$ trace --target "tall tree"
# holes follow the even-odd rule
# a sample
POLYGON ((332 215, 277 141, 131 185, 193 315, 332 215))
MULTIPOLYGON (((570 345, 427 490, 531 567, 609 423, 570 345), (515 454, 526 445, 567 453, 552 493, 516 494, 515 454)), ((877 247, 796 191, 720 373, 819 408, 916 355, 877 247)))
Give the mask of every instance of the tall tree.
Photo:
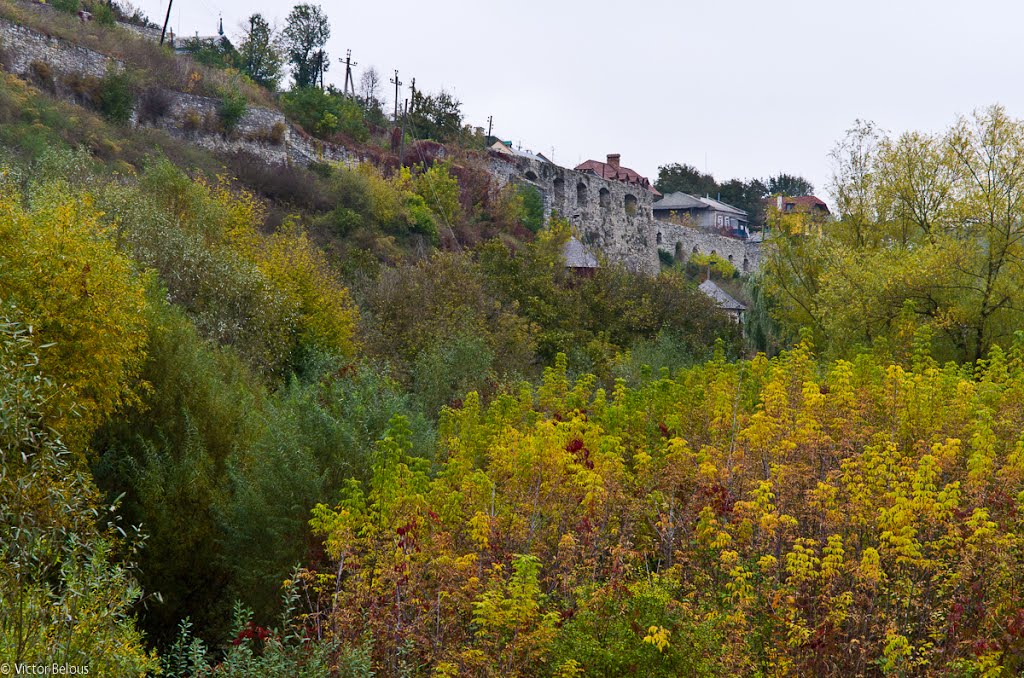
POLYGON ((457 137, 462 130, 462 121, 461 102, 451 94, 443 90, 435 94, 429 95, 419 91, 415 92, 410 103, 411 119, 415 136, 421 138, 427 138, 442 142, 450 141, 457 137))
POLYGON ((768 192, 771 195, 781 194, 785 196, 806 196, 813 195, 814 191, 813 183, 802 177, 785 173, 780 173, 779 175, 769 177, 766 183, 768 192))
POLYGON ((281 79, 284 59, 277 45, 273 29, 261 14, 257 13, 250 16, 239 50, 239 68, 254 81, 273 91, 277 88, 281 79))
POLYGON ((330 27, 328 19, 319 5, 307 4, 295 5, 289 15, 283 34, 284 45, 291 65, 295 86, 300 88, 314 86, 322 79, 322 75, 329 68, 329 60, 325 47, 330 35, 330 27))
POLYGON ((682 192, 694 195, 712 195, 717 193, 718 184, 711 174, 703 173, 693 166, 688 164, 673 163, 666 165, 660 166, 658 170, 658 178, 654 185, 661 193, 666 194, 674 192, 682 192))
POLYGON ((366 102, 378 100, 378 89, 382 81, 379 73, 375 67, 371 66, 362 75, 360 79, 360 95, 366 102))
POLYGON ((890 345, 895 350, 909 350, 905 342, 922 325, 932 333, 941 358, 973 361, 986 355, 994 344, 1008 342, 1024 317, 1024 122, 1010 118, 1001 107, 992 107, 961 120, 944 134, 907 133, 895 139, 886 137, 871 125, 859 124, 837 148, 835 186, 839 218, 812 231, 783 228, 768 264, 766 282, 788 328, 812 327, 840 353, 859 344, 890 345))

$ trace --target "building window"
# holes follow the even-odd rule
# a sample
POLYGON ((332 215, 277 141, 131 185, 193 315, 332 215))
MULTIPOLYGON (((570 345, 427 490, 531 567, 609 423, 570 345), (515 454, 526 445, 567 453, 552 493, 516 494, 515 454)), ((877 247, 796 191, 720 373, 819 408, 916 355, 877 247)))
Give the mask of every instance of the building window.
POLYGON ((608 208, 611 206, 610 201, 610 194, 609 190, 605 188, 601 188, 599 192, 599 203, 600 207, 604 208, 608 208))
POLYGON ((624 206, 626 214, 630 216, 634 216, 637 211, 637 197, 631 194, 627 194, 624 199, 624 206))
POLYGON ((658 245, 662 244, 663 240, 662 232, 658 231, 656 237, 656 241, 658 245))
POLYGON ((554 198, 555 202, 560 205, 565 201, 565 184, 564 179, 560 177, 556 177, 553 182, 554 198))
POLYGON ((586 205, 587 201, 587 189, 584 183, 581 182, 577 184, 576 190, 576 194, 577 206, 582 207, 586 205))

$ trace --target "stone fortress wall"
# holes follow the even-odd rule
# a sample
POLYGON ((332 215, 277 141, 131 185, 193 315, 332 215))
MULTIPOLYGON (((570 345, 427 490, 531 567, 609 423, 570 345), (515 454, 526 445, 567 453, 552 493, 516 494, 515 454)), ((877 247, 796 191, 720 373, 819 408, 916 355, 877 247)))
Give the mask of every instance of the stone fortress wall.
POLYGON ((693 227, 680 225, 669 221, 657 220, 658 231, 656 237, 659 249, 674 256, 677 261, 686 262, 694 254, 715 254, 730 262, 741 274, 755 273, 760 269, 761 257, 761 244, 757 242, 747 241, 701 230, 693 227))
POLYGON ((655 274, 659 267, 656 246, 657 226, 652 214, 653 194, 642 187, 611 180, 526 157, 492 153, 490 166, 492 174, 500 184, 514 183, 536 187, 543 197, 546 220, 553 213, 563 216, 571 223, 581 241, 592 249, 638 272, 655 274))

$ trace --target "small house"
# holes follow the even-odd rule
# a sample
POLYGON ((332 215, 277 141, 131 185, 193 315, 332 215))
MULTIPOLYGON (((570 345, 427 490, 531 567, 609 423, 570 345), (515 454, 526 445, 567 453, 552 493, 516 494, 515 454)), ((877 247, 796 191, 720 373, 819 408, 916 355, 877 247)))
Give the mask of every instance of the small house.
POLYGON ((737 324, 743 325, 746 306, 738 301, 722 289, 709 278, 700 284, 699 288, 705 295, 714 300, 717 306, 734 320, 737 324))
POLYGON ((600 265, 595 255, 579 240, 575 237, 571 237, 563 247, 563 257, 566 268, 578 275, 585 277, 592 277, 600 265))
POLYGON ((682 192, 676 192, 667 195, 653 204, 652 208, 655 219, 683 224, 687 222, 700 230, 736 238, 746 239, 749 235, 749 216, 746 211, 715 199, 690 195, 682 192))

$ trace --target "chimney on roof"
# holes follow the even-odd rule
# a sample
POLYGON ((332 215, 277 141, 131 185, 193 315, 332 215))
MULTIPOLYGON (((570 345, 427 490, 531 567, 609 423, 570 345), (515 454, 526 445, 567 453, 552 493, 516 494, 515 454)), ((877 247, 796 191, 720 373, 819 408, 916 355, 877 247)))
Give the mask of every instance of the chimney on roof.
POLYGON ((616 153, 617 154, 607 154, 607 164, 616 170, 618 170, 620 166, 620 154, 616 153))

